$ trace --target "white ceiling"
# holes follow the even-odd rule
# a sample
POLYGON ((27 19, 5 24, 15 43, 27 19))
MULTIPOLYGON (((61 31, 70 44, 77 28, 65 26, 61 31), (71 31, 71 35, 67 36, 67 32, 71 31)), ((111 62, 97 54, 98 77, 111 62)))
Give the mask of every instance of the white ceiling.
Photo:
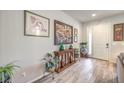
POLYGON ((69 15, 79 21, 84 23, 85 22, 93 21, 96 20, 104 18, 118 15, 124 13, 124 10, 63 10, 63 12, 69 15), (97 15, 94 17, 92 17, 93 12, 94 13, 97 15))

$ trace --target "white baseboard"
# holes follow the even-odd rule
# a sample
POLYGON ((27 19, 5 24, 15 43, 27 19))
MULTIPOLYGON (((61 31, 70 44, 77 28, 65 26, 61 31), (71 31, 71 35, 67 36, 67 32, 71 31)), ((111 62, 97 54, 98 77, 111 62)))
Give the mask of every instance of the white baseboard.
POLYGON ((43 77, 43 75, 42 75, 38 77, 36 77, 36 78, 32 80, 27 82, 28 83, 32 83, 39 79, 43 77))
POLYGON ((39 79, 40 79, 45 76, 49 74, 49 73, 46 72, 44 75, 40 75, 40 76, 33 79, 33 80, 26 82, 28 83, 32 83, 38 80, 39 79))

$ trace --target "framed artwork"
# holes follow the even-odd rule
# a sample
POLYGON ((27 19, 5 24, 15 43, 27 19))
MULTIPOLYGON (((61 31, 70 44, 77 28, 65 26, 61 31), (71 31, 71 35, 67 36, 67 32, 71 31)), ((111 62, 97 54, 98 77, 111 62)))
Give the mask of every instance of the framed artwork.
POLYGON ((29 36, 45 37, 49 37, 49 36, 50 31, 49 33, 50 28, 49 30, 50 26, 50 20, 47 18, 37 14, 33 13, 29 11, 24 11, 24 35, 29 36))
POLYGON ((78 29, 74 28, 74 42, 76 42, 77 44, 78 40, 78 29))
POLYGON ((73 27, 69 25, 56 20, 54 20, 54 44, 57 45, 62 44, 60 43, 67 44, 72 44, 73 42, 73 27))
POLYGON ((121 24, 115 24, 114 27, 114 41, 122 41, 124 38, 123 39, 124 30, 123 32, 124 28, 124 24, 123 23, 121 24))

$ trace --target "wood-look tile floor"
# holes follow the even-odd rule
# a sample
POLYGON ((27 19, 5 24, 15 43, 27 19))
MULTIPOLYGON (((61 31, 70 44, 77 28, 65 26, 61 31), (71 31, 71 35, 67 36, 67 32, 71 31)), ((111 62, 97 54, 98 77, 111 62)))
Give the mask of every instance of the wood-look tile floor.
POLYGON ((52 75, 49 75, 36 81, 35 83, 115 83, 117 82, 116 73, 116 65, 113 63, 105 61, 103 61, 95 59, 88 58, 86 59, 87 58, 83 58, 78 62, 77 62, 68 68, 63 71, 59 73, 55 73, 55 79, 53 80, 51 76, 52 75))

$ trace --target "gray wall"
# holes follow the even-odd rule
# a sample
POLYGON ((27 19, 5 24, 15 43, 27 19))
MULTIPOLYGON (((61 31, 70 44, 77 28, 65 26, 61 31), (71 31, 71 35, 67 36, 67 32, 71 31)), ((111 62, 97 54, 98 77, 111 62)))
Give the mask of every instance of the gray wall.
POLYGON ((24 11, 0 11, 0 65, 3 65, 13 61, 17 60, 16 64, 20 66, 21 66, 21 68, 17 70, 15 75, 14 82, 28 82, 42 75, 41 63, 40 60, 47 52, 51 52, 55 50, 58 50, 59 47, 54 45, 54 23, 53 25, 54 19, 64 22, 73 26, 79 30, 79 42, 74 44, 75 47, 78 47, 78 43, 81 42, 82 38, 81 39, 82 32, 81 34, 82 28, 82 24, 72 18, 61 11, 45 11, 41 10, 43 11, 31 11, 33 12, 46 17, 50 18, 50 37, 38 37, 24 36, 24 11), (25 73, 25 78, 24 76, 25 73))

